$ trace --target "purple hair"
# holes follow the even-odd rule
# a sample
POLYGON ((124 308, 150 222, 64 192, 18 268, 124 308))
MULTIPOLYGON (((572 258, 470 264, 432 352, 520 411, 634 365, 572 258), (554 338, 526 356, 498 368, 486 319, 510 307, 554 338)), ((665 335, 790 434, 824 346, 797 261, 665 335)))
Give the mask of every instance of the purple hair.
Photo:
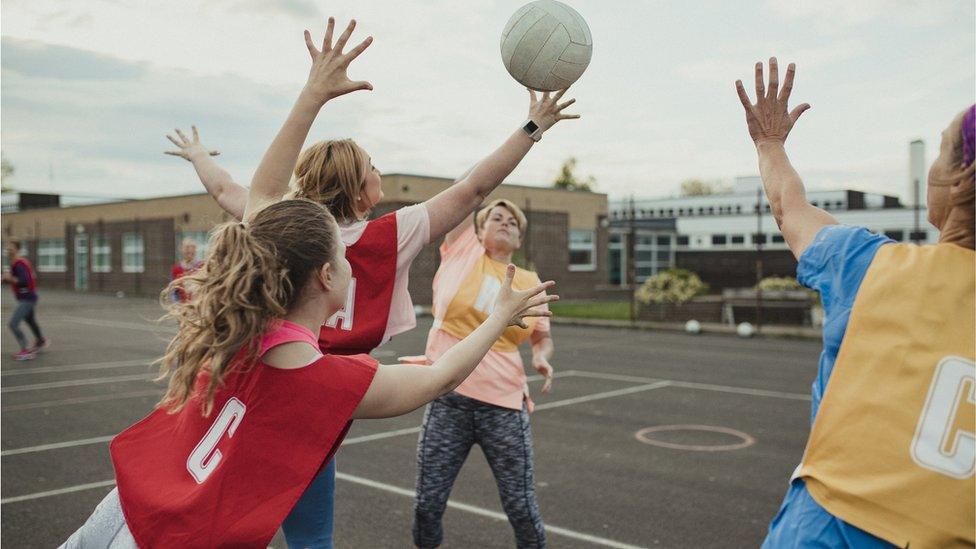
POLYGON ((976 156, 976 105, 972 105, 968 110, 964 116, 962 129, 961 129, 963 145, 963 166, 966 167, 972 165, 976 156))

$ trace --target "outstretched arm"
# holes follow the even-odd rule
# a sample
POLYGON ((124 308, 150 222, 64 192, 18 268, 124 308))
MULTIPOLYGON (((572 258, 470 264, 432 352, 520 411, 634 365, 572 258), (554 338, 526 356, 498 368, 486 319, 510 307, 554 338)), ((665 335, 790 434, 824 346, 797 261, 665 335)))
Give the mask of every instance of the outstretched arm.
POLYGON ((558 296, 540 294, 555 284, 551 280, 524 291, 513 290, 511 286, 515 272, 515 265, 509 265, 504 282, 500 291, 493 311, 479 327, 449 350, 430 366, 402 365, 384 365, 380 366, 370 387, 352 416, 357 419, 391 417, 407 413, 454 389, 475 369, 498 338, 509 325, 522 325, 524 316, 550 316, 549 312, 538 307, 546 303, 557 300, 558 296))
MULTIPOLYGON (((535 143, 521 127, 513 133, 499 148, 473 167, 469 174, 454 185, 425 202, 430 220, 430 241, 435 241, 456 227, 511 173, 535 143)), ((559 102, 566 90, 562 90, 552 95, 545 92, 540 100, 534 91, 530 90, 530 106, 529 117, 542 131, 546 131, 561 120, 579 118, 579 115, 562 114, 563 109, 574 103, 575 99, 559 102)))
POLYGON ((245 219, 263 207, 279 200, 287 192, 289 180, 302 146, 319 111, 329 100, 359 90, 372 90, 372 85, 365 81, 352 82, 345 73, 349 64, 370 45, 373 37, 369 37, 347 53, 342 52, 355 27, 355 21, 351 21, 333 47, 332 40, 334 21, 330 16, 321 52, 312 43, 310 33, 305 30, 305 42, 312 60, 312 65, 307 82, 284 124, 264 155, 253 177, 245 210, 245 219))
POLYGON ((177 137, 170 135, 165 136, 179 148, 173 151, 165 151, 166 154, 180 157, 191 162, 206 190, 217 202, 220 207, 239 221, 243 219, 244 209, 247 202, 248 189, 234 182, 229 173, 218 165, 212 157, 219 155, 219 151, 209 150, 201 143, 197 128, 194 124, 192 128, 193 140, 187 138, 179 128, 175 130, 177 137))
POLYGON ((765 192, 773 214, 786 242, 797 259, 810 244, 820 229, 827 225, 837 224, 836 219, 825 211, 810 204, 806 199, 804 186, 800 177, 791 164, 785 150, 785 142, 793 126, 803 112, 810 108, 810 104, 804 103, 789 111, 787 105, 792 89, 796 66, 791 63, 788 67, 782 91, 779 87, 777 59, 773 57, 769 61, 769 91, 765 90, 762 63, 757 63, 755 69, 757 103, 752 105, 741 81, 736 81, 736 89, 745 111, 749 132, 757 148, 760 172, 765 192))

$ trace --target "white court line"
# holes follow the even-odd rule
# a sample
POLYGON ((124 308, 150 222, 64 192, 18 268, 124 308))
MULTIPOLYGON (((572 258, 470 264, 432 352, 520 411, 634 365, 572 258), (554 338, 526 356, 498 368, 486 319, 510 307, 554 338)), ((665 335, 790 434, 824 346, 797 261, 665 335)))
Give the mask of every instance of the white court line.
POLYGON ((141 324, 132 322, 105 320, 92 319, 80 317, 62 316, 58 319, 80 324, 91 326, 147 331, 157 333, 161 332, 172 333, 176 333, 177 329, 175 327, 158 324, 153 325, 151 320, 141 324))
MULTIPOLYGON (((643 549, 639 546, 632 545, 551 525, 545 524, 545 530, 550 533, 607 547, 611 547, 619 549, 643 549)), ((415 498, 415 491, 396 486, 371 480, 337 471, 335 478, 410 498, 415 498)), ((470 504, 463 503, 448 499, 447 506, 451 508, 500 521, 508 521, 507 515, 470 504)))
POLYGON ((55 443, 41 445, 16 449, 8 450, 0 452, 0 456, 6 456, 39 452, 56 449, 73 447, 101 443, 110 441, 115 435, 114 435, 55 443))
POLYGON ((758 396, 797 400, 801 400, 810 401, 812 397, 808 394, 790 393, 777 391, 746 388, 709 384, 673 381, 672 386, 681 388, 696 389, 747 395, 752 396, 758 396))
POLYGON ((108 480, 73 486, 64 488, 31 494, 6 498, 0 500, 0 504, 6 504, 37 499, 70 493, 115 485, 115 479, 108 480))
POLYGON ((669 386, 670 381, 659 381, 654 383, 610 391, 592 394, 574 398, 540 404, 535 406, 535 410, 538 411, 570 405, 631 394, 660 388, 669 386))
POLYGON ((625 375, 601 373, 578 370, 573 369, 566 372, 570 375, 577 377, 584 377, 598 379, 637 383, 653 383, 664 380, 657 378, 651 378, 625 375))
POLYGON ((341 445, 342 446, 351 445, 394 437, 408 434, 417 433, 420 431, 420 427, 411 427, 413 428, 408 428, 355 437, 345 439, 341 445))
POLYGON ((3 406, 0 411, 5 412, 17 411, 80 404, 96 402, 120 400, 148 396, 162 396, 163 393, 162 389, 154 390, 99 395, 59 400, 37 402, 17 405, 3 406))
POLYGON ((10 376, 60 372, 89 370, 119 368, 143 365, 149 366, 155 358, 145 358, 143 359, 133 359, 121 361, 90 363, 57 366, 41 367, 27 369, 7 370, 0 372, 0 376, 10 376))
POLYGON ((142 380, 149 381, 156 377, 156 374, 137 374, 131 375, 100 378, 94 378, 62 381, 4 387, 0 389, 0 393, 19 392, 79 386, 104 384, 116 382, 122 382, 142 380))

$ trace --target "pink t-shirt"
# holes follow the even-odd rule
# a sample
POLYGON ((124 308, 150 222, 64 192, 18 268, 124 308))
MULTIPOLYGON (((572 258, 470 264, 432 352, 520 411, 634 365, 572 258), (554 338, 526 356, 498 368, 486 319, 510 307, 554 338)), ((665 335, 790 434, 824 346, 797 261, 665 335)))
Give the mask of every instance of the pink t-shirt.
MULTIPOLYGON (((470 333, 487 318, 493 308, 497 294, 505 277, 506 264, 490 259, 471 225, 448 247, 446 243, 441 246, 441 264, 433 281, 433 305, 434 323, 429 334, 426 350, 426 358, 432 362, 470 333)), ((531 413, 533 406, 529 393, 524 366, 517 345, 529 339, 534 332, 547 333, 551 331, 548 317, 531 317, 525 319, 528 329, 511 326, 502 335, 471 375, 454 390, 459 394, 497 406, 519 410, 524 399, 531 413)), ((516 289, 527 289, 539 283, 539 277, 533 272, 518 268, 513 284, 516 289)))
MULTIPOLYGON (((408 289, 408 276, 411 263, 429 241, 430 232, 428 215, 425 204, 421 203, 402 208, 396 211, 397 223, 397 261, 394 287, 386 329, 382 341, 384 343, 394 336, 416 327, 416 318, 412 301, 408 289)), ((340 236, 345 246, 351 246, 359 240, 368 222, 364 220, 345 225, 340 225, 340 236)))

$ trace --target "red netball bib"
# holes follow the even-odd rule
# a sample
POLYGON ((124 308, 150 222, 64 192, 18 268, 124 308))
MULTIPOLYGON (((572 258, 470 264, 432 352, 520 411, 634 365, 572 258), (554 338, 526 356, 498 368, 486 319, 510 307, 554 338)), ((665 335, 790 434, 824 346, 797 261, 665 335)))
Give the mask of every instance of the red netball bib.
MULTIPOLYGON (((300 369, 280 369, 257 363, 229 374, 222 389, 217 393, 211 415, 203 417, 200 397, 193 398, 175 415, 160 408, 116 437, 110 446, 121 503, 129 528, 140 547, 266 547, 289 512, 320 469, 338 447, 347 431, 351 416, 370 385, 376 370, 376 362, 368 356, 326 356, 300 369)), ((200 376, 197 389, 206 388, 207 375, 200 376)))
POLYGON ((346 256, 352 268, 352 275, 346 305, 322 326, 319 337, 319 344, 323 353, 346 355, 368 353, 381 343, 387 326, 396 275, 398 246, 396 213, 392 212, 369 222, 359 240, 351 246, 347 247, 346 256))

